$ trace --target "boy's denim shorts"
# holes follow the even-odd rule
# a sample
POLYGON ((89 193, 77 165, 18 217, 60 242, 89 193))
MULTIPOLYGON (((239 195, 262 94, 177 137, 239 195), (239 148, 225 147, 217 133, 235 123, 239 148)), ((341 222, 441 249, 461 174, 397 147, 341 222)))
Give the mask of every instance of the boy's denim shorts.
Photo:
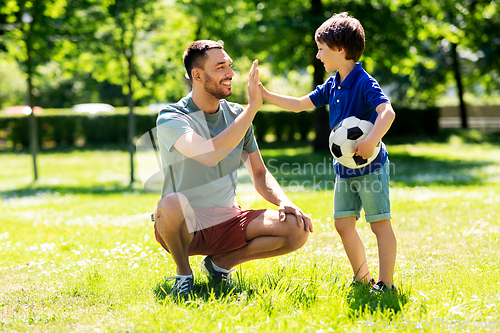
POLYGON ((340 178, 337 174, 336 179, 334 193, 334 219, 349 217, 354 216, 359 219, 362 207, 365 212, 365 220, 370 223, 392 218, 390 209, 389 188, 389 162, 387 161, 382 168, 374 172, 362 176, 350 178, 340 178))

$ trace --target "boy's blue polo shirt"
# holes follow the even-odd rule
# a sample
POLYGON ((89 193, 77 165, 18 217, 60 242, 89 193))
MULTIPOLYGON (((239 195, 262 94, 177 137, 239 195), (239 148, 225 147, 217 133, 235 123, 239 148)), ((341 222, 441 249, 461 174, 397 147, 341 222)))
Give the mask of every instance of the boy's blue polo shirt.
MULTIPOLYGON (((340 122, 347 117, 354 116, 375 123, 377 116, 376 107, 382 103, 391 103, 380 87, 377 81, 371 76, 361 67, 361 63, 357 63, 355 67, 347 76, 342 83, 339 83, 340 77, 338 71, 334 77, 331 77, 309 94, 310 99, 317 108, 329 104, 329 117, 331 130, 340 122)), ((366 167, 358 169, 347 168, 334 159, 334 165, 336 173, 342 178, 347 178, 356 177, 376 171, 381 168, 387 160, 388 154, 385 146, 382 141, 380 152, 375 160, 366 167)))

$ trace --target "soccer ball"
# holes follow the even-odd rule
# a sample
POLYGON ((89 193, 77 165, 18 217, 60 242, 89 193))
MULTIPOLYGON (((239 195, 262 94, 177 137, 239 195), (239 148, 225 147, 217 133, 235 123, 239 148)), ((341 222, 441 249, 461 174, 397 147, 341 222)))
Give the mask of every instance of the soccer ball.
POLYGON ((355 169, 363 167, 372 162, 377 156, 380 150, 380 141, 374 150, 373 154, 370 158, 365 159, 360 156, 354 155, 351 151, 358 142, 366 138, 373 127, 371 122, 351 116, 340 122, 332 131, 329 137, 329 145, 331 153, 337 160, 341 164, 349 168, 355 169))

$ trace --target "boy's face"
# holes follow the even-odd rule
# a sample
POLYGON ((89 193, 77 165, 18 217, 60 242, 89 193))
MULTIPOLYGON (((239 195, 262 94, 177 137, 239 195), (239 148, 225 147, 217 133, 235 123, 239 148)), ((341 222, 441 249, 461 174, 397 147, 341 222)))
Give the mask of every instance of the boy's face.
POLYGON ((318 41, 316 42, 318 49, 316 56, 316 58, 323 62, 326 71, 329 72, 336 70, 338 70, 340 62, 345 60, 344 53, 342 49, 336 48, 332 49, 326 44, 318 41))

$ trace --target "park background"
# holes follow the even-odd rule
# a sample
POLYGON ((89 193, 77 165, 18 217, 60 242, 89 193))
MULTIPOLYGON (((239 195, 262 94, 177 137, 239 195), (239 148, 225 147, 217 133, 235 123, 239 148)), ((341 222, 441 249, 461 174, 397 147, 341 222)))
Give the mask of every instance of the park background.
MULTIPOLYGON (((47 0, 27 1, 0 0, 0 331, 113 331, 269 332, 386 331, 500 330, 499 287, 500 111, 500 36, 499 1, 329 1, 323 0, 255 1, 169 0, 161 1, 47 0), (254 120, 255 131, 266 164, 294 202, 313 218, 315 231, 304 248, 287 256, 249 263, 238 267, 238 288, 233 291, 210 287, 198 267, 201 258, 193 258, 197 296, 185 303, 170 299, 165 278, 176 273, 172 260, 155 242, 149 215, 160 195, 144 191, 139 175, 136 146, 137 139, 153 128, 160 105, 177 101, 190 91, 182 61, 182 52, 194 39, 220 40, 234 61, 233 95, 228 100, 245 104, 247 73, 254 58, 260 60, 261 80, 272 91, 298 96, 305 95, 329 76, 315 56, 314 30, 329 17, 343 10, 358 18, 365 28, 367 45, 361 63, 380 82, 398 115, 386 138, 392 164, 391 183, 394 223, 399 243, 396 283, 400 289, 399 297, 372 298, 349 291, 350 268, 333 225, 331 155, 327 152, 328 122, 325 107, 294 115, 265 103, 254 120), (112 104, 111 112, 106 106, 87 103, 112 104)), ((241 169, 238 199, 249 206, 273 208, 254 195, 247 173, 241 169)), ((366 244, 370 270, 377 272, 376 242, 363 219, 358 226, 366 244)))

